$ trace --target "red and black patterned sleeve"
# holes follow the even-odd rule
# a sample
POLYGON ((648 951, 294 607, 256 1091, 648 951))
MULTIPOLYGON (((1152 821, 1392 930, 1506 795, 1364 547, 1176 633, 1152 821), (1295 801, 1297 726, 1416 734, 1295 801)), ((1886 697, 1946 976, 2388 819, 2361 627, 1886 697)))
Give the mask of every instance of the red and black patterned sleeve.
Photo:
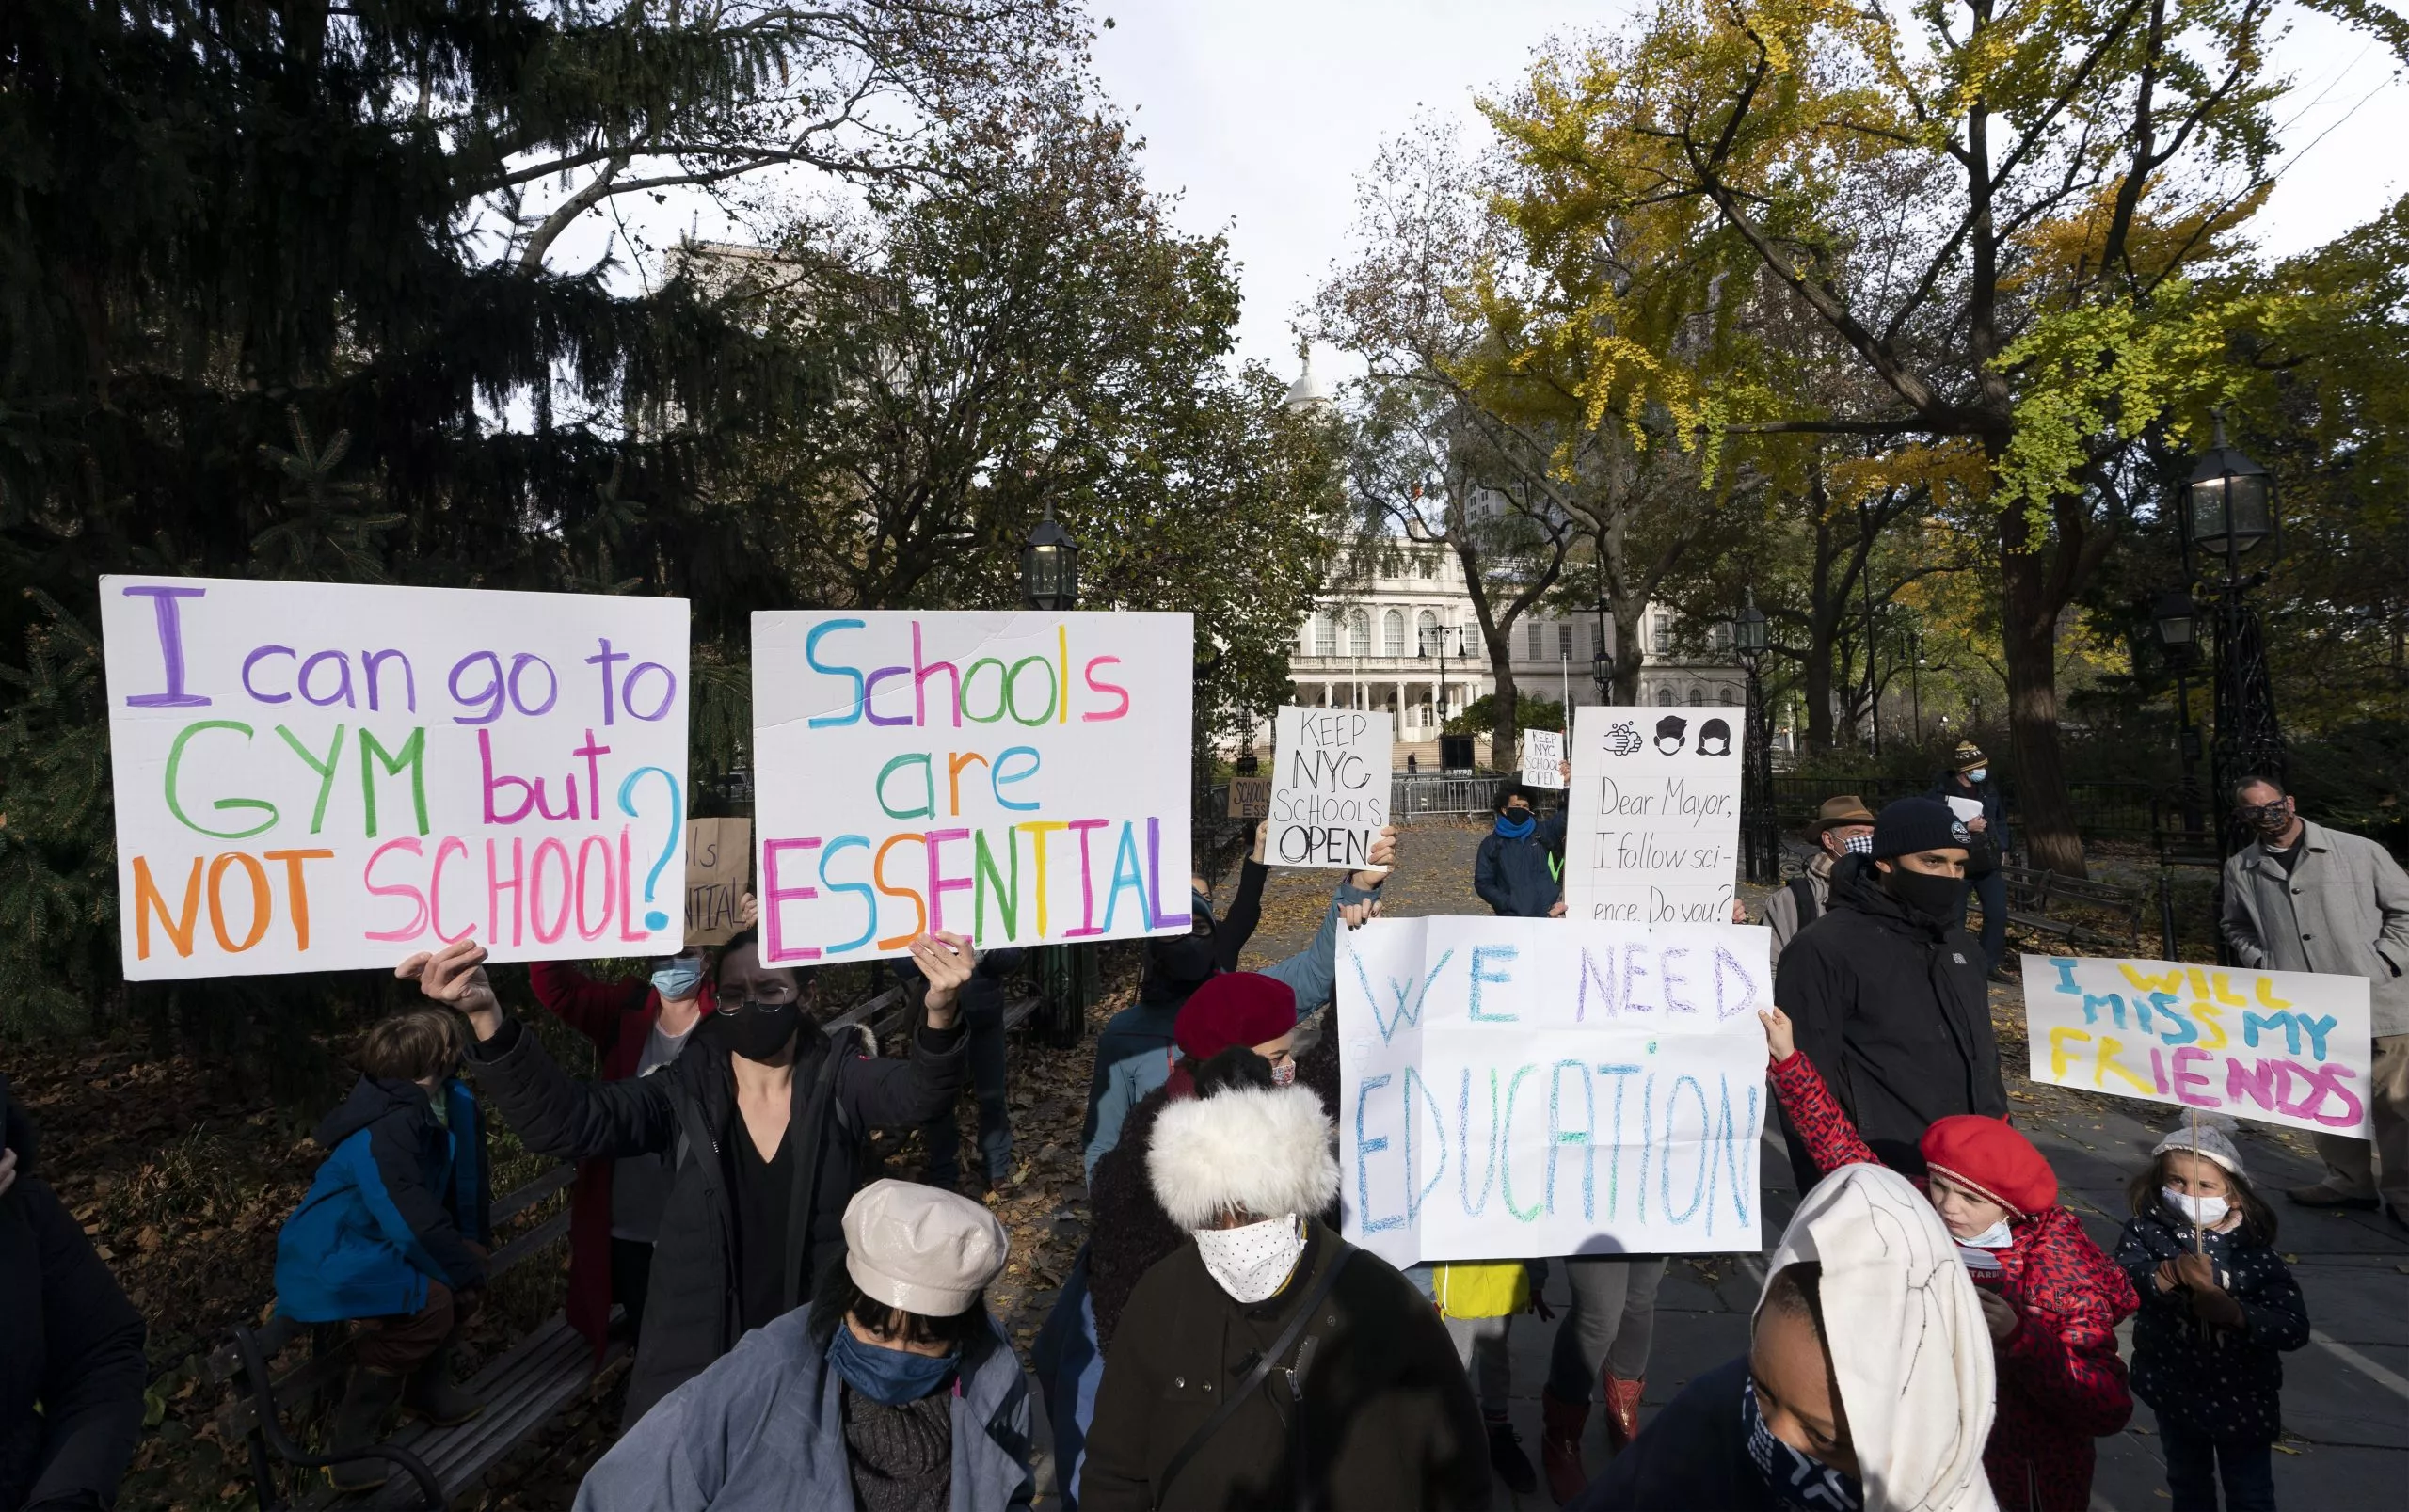
POLYGON ((1877 1157, 1864 1142, 1807 1055, 1795 1050, 1785 1059, 1771 1066, 1770 1075, 1775 1093, 1819 1170, 1827 1174, 1846 1165, 1877 1163, 1877 1157))
POLYGON ((2034 1236, 2016 1302, 2021 1318, 2017 1329, 1996 1350, 2002 1375, 2016 1379, 2034 1399, 2050 1402, 2052 1417, 2073 1432, 2095 1438, 2120 1432, 2131 1415, 2132 1399, 2114 1330, 2117 1323, 2139 1304, 2127 1277, 2095 1247, 2071 1215, 2061 1208, 2039 1218, 2045 1231, 2034 1236))

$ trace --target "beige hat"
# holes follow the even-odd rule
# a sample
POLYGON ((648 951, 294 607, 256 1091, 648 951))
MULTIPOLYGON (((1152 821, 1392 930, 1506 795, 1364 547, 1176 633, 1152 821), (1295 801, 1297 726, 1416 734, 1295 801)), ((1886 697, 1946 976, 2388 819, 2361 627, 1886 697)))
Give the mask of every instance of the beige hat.
POLYGON ((952 1316, 968 1310, 1004 1267, 1009 1249, 1008 1234, 994 1215, 981 1204, 956 1193, 922 1184, 885 1178, 864 1188, 850 1201, 842 1219, 849 1275, 866 1297, 925 1318, 952 1316))

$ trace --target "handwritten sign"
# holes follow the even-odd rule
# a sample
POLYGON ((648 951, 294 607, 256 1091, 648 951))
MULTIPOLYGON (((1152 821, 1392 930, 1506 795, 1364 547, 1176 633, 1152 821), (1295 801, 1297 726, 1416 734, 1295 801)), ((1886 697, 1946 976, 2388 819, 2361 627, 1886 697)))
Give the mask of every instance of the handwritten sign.
POLYGON ((1521 780, 1524 786, 1553 789, 1563 789, 1567 785, 1560 768, 1565 758, 1565 740, 1560 731, 1524 731, 1522 740, 1522 764, 1521 780))
POLYGON ((1342 1210, 1345 1236, 1396 1264, 1585 1253, 1755 1251, 1761 1245, 1758 1160, 1766 1047, 1756 1010, 1771 1002, 1770 944, 1763 929, 1727 925, 1635 926, 1508 918, 1431 917, 1377 921, 1345 934, 1337 974, 1342 1210))
POLYGON ((685 600, 109 575, 100 582, 117 818, 121 950, 129 979, 390 967, 406 954, 473 936, 502 960, 672 954, 680 947, 679 872, 686 803, 688 609, 685 600))
POLYGON ((1266 777, 1234 777, 1229 785, 1225 818, 1255 820, 1268 818, 1272 780, 1266 777))
POLYGON ((1576 710, 1564 881, 1569 917, 1585 920, 1646 924, 1711 923, 1728 919, 1736 883, 1741 775, 1733 712, 1583 705, 1576 710))
POLYGON ((1267 862, 1276 866, 1356 869, 1367 866, 1370 848, 1388 820, 1392 751, 1391 715, 1383 711, 1283 707, 1275 717, 1275 773, 1269 805, 1267 862))
POLYGON ((726 943, 736 935, 740 904, 749 880, 751 822, 742 819, 696 819, 689 820, 686 857, 686 940, 691 945, 718 946, 726 943))
POLYGON ((2369 990, 2366 978, 2136 960, 2025 955, 2021 958, 2033 1080, 2226 1114, 2233 1117, 2327 1134, 2370 1138, 2369 1078, 2371 1048, 2369 990))
POLYGON ((1189 931, 1192 625, 1187 613, 779 612, 753 615, 758 892, 765 959, 785 963, 901 955, 917 934, 943 930, 972 933, 981 947, 1182 932, 1189 931))

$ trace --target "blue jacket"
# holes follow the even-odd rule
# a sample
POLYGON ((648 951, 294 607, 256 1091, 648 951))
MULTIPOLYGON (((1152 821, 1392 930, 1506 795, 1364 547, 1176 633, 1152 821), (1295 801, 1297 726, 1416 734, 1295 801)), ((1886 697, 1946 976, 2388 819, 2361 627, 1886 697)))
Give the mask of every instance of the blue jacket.
POLYGON ((412 1313, 424 1305, 430 1280, 457 1290, 483 1281, 486 1265, 469 1244, 490 1245, 490 1190, 483 1120, 467 1086, 455 1078, 441 1085, 450 1127, 438 1120, 427 1095, 413 1082, 362 1077, 345 1102, 325 1119, 314 1138, 330 1152, 304 1199, 279 1233, 276 1276, 279 1313, 294 1321, 311 1323, 412 1313))
MULTIPOLYGON (((855 1504, 842 1417, 842 1390, 825 1358, 826 1328, 814 1329, 813 1310, 805 1307, 747 1333, 733 1350, 660 1401, 587 1473, 574 1501, 575 1512, 680 1512, 850 1508, 855 1504)), ((1020 1361, 991 1319, 987 1335, 965 1345, 963 1370, 952 1391, 950 1512, 1008 1512, 1033 1504, 1030 1406, 1020 1361)))
POLYGON ((1475 867, 1475 890, 1500 916, 1544 917, 1561 896, 1560 869, 1567 826, 1567 815, 1560 813, 1535 821, 1532 835, 1513 840, 1493 832, 1482 840, 1475 867))

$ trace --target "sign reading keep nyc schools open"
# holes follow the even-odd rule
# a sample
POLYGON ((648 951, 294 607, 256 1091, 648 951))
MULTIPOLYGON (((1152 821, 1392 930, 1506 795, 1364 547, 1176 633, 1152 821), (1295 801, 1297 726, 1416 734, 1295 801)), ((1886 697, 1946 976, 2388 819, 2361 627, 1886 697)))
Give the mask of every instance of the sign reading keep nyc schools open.
POLYGON ((1585 706, 1576 709, 1564 881, 1569 915, 1579 920, 1644 924, 1728 922, 1736 883, 1741 779, 1740 710, 1724 708, 1585 706))
POLYGON ((1283 707, 1276 712, 1274 775, 1269 809, 1266 861, 1276 866, 1355 869, 1369 866, 1369 850, 1388 821, 1392 752, 1391 716, 1384 711, 1283 707))

